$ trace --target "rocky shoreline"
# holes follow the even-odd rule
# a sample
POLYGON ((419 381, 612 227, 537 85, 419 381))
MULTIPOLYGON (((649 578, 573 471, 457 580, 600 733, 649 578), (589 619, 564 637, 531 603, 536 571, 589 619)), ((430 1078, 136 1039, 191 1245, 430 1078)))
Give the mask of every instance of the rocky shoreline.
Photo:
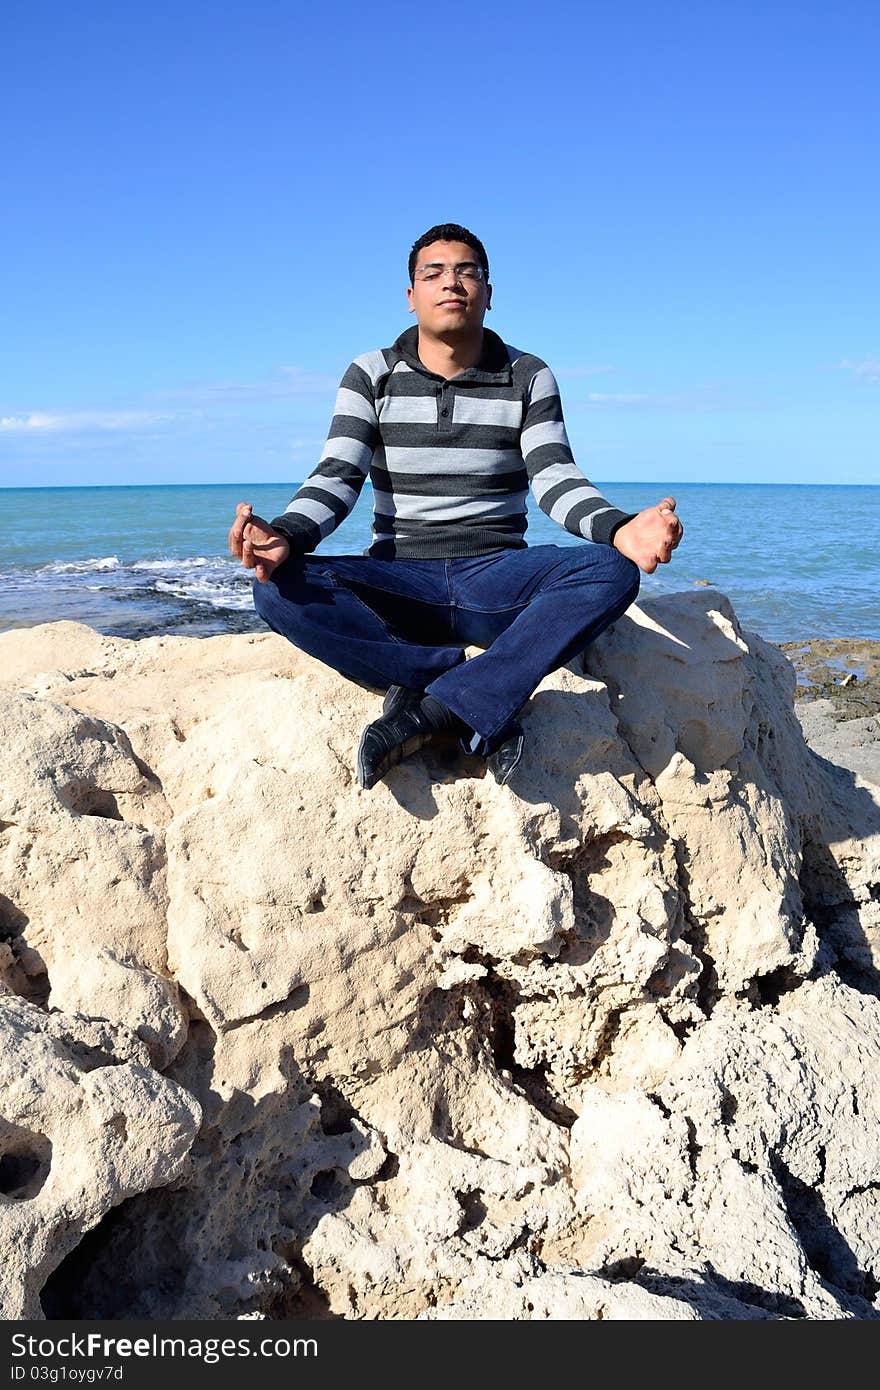
POLYGON ((880 710, 880 641, 868 639, 812 639, 803 641, 777 644, 792 663, 797 674, 796 698, 808 700, 822 698, 830 698, 843 717, 860 717, 875 714, 880 710))
POLYGON ((781 650, 794 667, 797 674, 795 709, 809 745, 831 761, 880 784, 880 642, 867 639, 817 639, 812 641, 779 644, 781 650))

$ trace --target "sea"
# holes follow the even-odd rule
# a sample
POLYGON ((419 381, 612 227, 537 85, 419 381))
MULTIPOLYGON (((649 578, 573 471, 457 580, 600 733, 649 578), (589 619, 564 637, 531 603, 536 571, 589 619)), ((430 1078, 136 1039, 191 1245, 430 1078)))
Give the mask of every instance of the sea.
MULTIPOLYGON (((128 638, 162 634, 198 636, 267 630, 252 609, 252 574, 227 552, 227 537, 238 501, 250 502, 255 513, 268 519, 282 512, 298 484, 121 486, 0 489, 0 631, 65 619, 85 623, 103 633, 128 638)), ((616 506, 634 512, 656 503, 667 491, 675 496, 685 535, 671 562, 642 578, 642 597, 710 584, 728 595, 743 625, 776 642, 831 638, 880 638, 878 538, 880 534, 880 486, 684 483, 663 489, 655 483, 597 483, 616 506)), ((319 547, 322 554, 361 554, 370 543, 371 496, 368 484, 349 518, 319 547)), ((530 500, 528 543, 569 545, 582 543, 547 518, 530 500)))

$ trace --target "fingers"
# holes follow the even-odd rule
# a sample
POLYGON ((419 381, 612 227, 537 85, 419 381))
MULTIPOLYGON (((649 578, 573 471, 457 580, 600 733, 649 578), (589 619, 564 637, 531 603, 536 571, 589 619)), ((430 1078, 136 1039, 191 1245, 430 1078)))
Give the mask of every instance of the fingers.
POLYGON ((663 510, 661 505, 661 514, 664 519, 664 534, 658 554, 659 563, 667 563, 671 557, 671 553, 679 544, 683 535, 683 526, 677 517, 669 509, 663 510))
POLYGON ((250 526, 245 526, 241 540, 240 554, 243 566, 250 569, 255 568, 257 561, 254 555, 254 540, 252 530, 250 526))
POLYGON ((651 555, 649 564, 640 566, 647 573, 653 573, 658 564, 668 564, 672 558, 672 554, 681 539, 682 531, 680 524, 674 526, 666 525, 665 534, 655 542, 651 555))
POLYGON ((675 548, 679 543, 683 534, 683 528, 678 520, 671 513, 666 515, 663 538, 663 543, 675 548))
POLYGON ((247 503, 238 503, 236 510, 236 517, 228 537, 230 553, 237 557, 242 557, 242 540, 245 527, 252 514, 252 505, 247 503))
POLYGON ((645 509, 618 530, 614 542, 615 547, 635 562, 644 573, 652 574, 659 564, 668 564, 683 535, 683 527, 674 510, 676 499, 670 495, 662 499, 656 506, 645 509))
POLYGON ((680 526, 677 532, 672 532, 668 533, 665 539, 661 541, 656 550, 656 558, 659 564, 668 564, 672 557, 672 553, 678 545, 682 534, 680 526))
POLYGON ((676 549, 680 542, 683 534, 683 528, 680 523, 677 523, 675 528, 671 530, 667 537, 658 548, 657 557, 659 563, 667 564, 671 560, 672 552, 676 549))

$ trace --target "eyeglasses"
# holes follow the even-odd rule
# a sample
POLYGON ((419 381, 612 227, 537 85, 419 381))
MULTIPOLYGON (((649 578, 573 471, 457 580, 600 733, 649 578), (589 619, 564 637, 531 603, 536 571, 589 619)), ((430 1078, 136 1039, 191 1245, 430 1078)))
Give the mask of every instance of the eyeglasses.
POLYGON ((414 278, 423 281, 437 281, 450 272, 454 279, 472 282, 481 282, 486 278, 483 265, 473 262, 464 262, 453 266, 434 263, 425 264, 415 269, 414 278))

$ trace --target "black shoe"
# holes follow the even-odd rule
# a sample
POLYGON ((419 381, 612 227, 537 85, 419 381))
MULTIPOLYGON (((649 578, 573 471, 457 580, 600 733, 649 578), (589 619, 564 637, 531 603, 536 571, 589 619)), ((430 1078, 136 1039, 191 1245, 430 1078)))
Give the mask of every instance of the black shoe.
MULTIPOLYGON (((430 743, 445 741, 456 736, 463 727, 454 715, 429 695, 413 700, 406 700, 395 695, 392 700, 397 706, 396 712, 382 716, 367 726, 362 735, 357 755, 357 774, 360 787, 370 789, 390 770, 403 760, 430 743)), ((386 699, 393 694, 389 691, 386 699)))
POLYGON ((521 726, 517 723, 512 725, 507 737, 486 759, 487 766, 500 786, 507 784, 521 761, 524 747, 524 732, 521 726))

